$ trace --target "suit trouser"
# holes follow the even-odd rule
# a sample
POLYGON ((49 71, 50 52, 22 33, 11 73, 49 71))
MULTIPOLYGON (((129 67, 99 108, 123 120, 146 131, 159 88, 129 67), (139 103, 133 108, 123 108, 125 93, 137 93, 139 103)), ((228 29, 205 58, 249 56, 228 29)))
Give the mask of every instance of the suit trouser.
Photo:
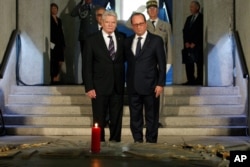
POLYGON ((112 141, 120 142, 121 140, 122 117, 123 113, 123 95, 118 94, 114 93, 111 95, 98 95, 98 92, 96 98, 97 99, 92 99, 93 119, 93 124, 98 122, 100 129, 101 127, 101 141, 105 141, 105 132, 104 127, 106 126, 106 122, 107 114, 109 117, 109 122, 110 136, 109 140, 112 141))
POLYGON ((130 126, 134 141, 143 142, 143 127, 144 123, 143 114, 143 107, 144 105, 145 113, 146 128, 146 132, 145 139, 146 137, 146 142, 155 143, 157 142, 158 134, 159 111, 159 97, 155 99, 155 94, 149 95, 144 95, 132 94, 134 95, 129 95, 129 99, 130 117, 130 126))
POLYGON ((195 81, 195 67, 194 65, 195 63, 189 63, 185 64, 186 70, 186 74, 188 82, 192 83, 196 83, 194 82, 197 81, 202 84, 203 80, 203 59, 200 59, 196 62, 197 72, 197 77, 195 81))

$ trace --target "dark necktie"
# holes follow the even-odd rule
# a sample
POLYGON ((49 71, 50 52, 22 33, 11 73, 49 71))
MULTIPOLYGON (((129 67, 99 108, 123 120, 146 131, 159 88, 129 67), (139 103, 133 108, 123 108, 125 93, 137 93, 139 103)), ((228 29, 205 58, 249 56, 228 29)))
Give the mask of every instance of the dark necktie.
POLYGON ((109 36, 110 40, 108 48, 110 55, 111 59, 114 60, 115 58, 115 53, 114 42, 112 38, 113 37, 109 35, 108 38, 109 36))
POLYGON ((138 37, 137 39, 138 41, 137 42, 136 49, 135 56, 139 56, 141 49, 141 41, 142 37, 138 37))
POLYGON ((152 24, 155 29, 155 21, 152 21, 152 24))
POLYGON ((193 15, 190 21, 190 27, 191 27, 195 20, 195 15, 193 15))

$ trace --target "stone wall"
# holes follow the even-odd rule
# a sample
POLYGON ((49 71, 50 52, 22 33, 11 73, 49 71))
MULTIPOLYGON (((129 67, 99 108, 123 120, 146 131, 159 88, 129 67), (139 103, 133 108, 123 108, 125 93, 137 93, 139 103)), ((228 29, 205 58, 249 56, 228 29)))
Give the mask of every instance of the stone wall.
POLYGON ((10 36, 12 32, 16 27, 16 7, 15 0, 0 0, 0 18, 1 22, 0 31, 0 63, 2 59, 8 43, 9 41, 10 36))
POLYGON ((250 46, 249 48, 250 42, 250 30, 249 26, 250 6, 250 1, 240 0, 235 0, 236 4, 236 29, 239 33, 239 34, 241 41, 243 49, 248 67, 249 69, 250 67, 250 46))
POLYGON ((35 85, 40 84, 49 83, 49 52, 50 30, 50 1, 48 0, 39 1, 29 0, 23 0, 19 2, 19 28, 21 32, 21 52, 19 64, 20 66, 20 77, 23 82, 28 85, 35 85))
MULTIPOLYGON (((246 61, 248 68, 249 71, 250 69, 250 46, 249 48, 250 42, 249 38, 250 36, 249 22, 250 10, 250 1, 240 0, 235 0, 236 8, 236 29, 239 33, 240 38, 245 56, 246 61)), ((249 104, 249 90, 245 89, 243 89, 242 88, 241 93, 245 98, 244 99, 244 104, 246 104, 246 108, 248 117, 248 120, 250 119, 249 116, 249 104)), ((244 86, 249 85, 249 78, 246 78, 242 83, 242 81, 238 79, 236 80, 237 84, 244 86)), ((238 78, 242 77, 242 73, 238 72, 238 78)), ((250 126, 250 122, 248 121, 248 127, 250 126)), ((249 135, 250 131, 248 128, 248 133, 249 135)))

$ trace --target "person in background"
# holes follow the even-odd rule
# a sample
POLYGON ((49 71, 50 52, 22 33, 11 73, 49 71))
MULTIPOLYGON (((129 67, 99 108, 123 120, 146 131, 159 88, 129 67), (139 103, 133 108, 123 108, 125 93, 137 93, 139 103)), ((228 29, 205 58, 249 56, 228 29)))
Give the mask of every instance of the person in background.
POLYGON ((122 117, 123 113, 123 106, 124 84, 125 77, 124 74, 124 61, 123 44, 124 36, 115 31, 117 24, 117 14, 113 11, 104 11, 102 18, 102 30, 88 37, 86 44, 86 48, 84 51, 84 55, 86 56, 85 67, 85 90, 92 103, 93 119, 93 123, 98 123, 101 129, 101 141, 105 141, 105 133, 104 128, 106 125, 107 114, 109 121, 110 136, 109 141, 120 142, 121 140, 122 117))
POLYGON ((200 6, 199 2, 193 0, 190 4, 190 9, 191 15, 187 17, 184 27, 183 32, 184 50, 191 53, 194 57, 194 61, 182 62, 185 64, 187 80, 183 85, 202 85, 203 83, 203 15, 199 12, 200 10, 200 6), (197 71, 197 76, 195 79, 195 70, 194 63, 196 63, 197 71))
POLYGON ((50 7, 51 9, 51 18, 50 31, 50 40, 51 46, 50 51, 51 59, 50 64, 51 84, 59 84, 60 82, 60 73, 62 65, 64 61, 64 54, 65 44, 64 35, 62 27, 62 23, 61 19, 57 16, 58 12, 58 5, 54 3, 51 3, 50 7))
POLYGON ((130 118, 130 126, 133 137, 135 143, 143 143, 143 127, 144 123, 143 110, 143 106, 145 109, 146 132, 145 136, 146 142, 151 143, 156 143, 158 136, 159 108, 159 98, 165 84, 166 60, 166 56, 164 47, 164 43, 161 37, 153 34, 147 31, 147 25, 145 16, 141 13, 133 13, 131 17, 131 24, 135 33, 136 34, 126 39, 124 45, 125 49, 124 50, 126 58, 127 64, 127 71, 126 76, 128 96, 129 100, 130 118))
POLYGON ((102 24, 101 26, 102 22, 102 17, 103 13, 107 10, 103 7, 97 7, 96 10, 96 18, 98 25, 98 30, 101 30, 102 28, 102 24))
POLYGON ((159 11, 158 4, 156 0, 150 0, 146 2, 147 13, 149 17, 149 18, 147 21, 147 27, 148 31, 156 35, 158 35, 162 38, 164 42, 164 46, 166 51, 166 59, 169 64, 171 64, 172 50, 171 37, 172 33, 171 30, 171 26, 168 22, 161 20, 158 16, 159 11))
MULTIPOLYGON (((80 21, 79 36, 78 38, 80 42, 81 53, 82 59, 82 65, 84 65, 85 58, 84 51, 85 46, 85 42, 88 36, 98 31, 98 24, 96 18, 96 7, 92 2, 92 0, 81 0, 73 9, 71 12, 71 16, 74 17, 79 17, 80 21)), ((83 83, 82 83, 84 86, 84 67, 82 67, 82 77, 83 83)))

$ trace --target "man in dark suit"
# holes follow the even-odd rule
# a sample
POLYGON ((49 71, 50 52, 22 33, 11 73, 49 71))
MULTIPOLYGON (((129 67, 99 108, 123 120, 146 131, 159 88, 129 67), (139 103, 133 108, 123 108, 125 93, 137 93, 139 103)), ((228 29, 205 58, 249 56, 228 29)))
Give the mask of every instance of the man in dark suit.
POLYGON ((163 39, 159 36, 155 35, 147 31, 147 25, 145 16, 141 13, 133 13, 131 17, 131 22, 133 30, 136 34, 125 40, 125 54, 128 65, 127 70, 127 89, 129 98, 130 120, 130 125, 134 141, 139 143, 143 142, 143 124, 144 126, 143 117, 143 106, 145 109, 146 131, 145 139, 146 137, 146 142, 153 143, 157 143, 158 133, 159 111, 159 97, 163 90, 165 83, 166 60, 163 39))
POLYGON ((192 1, 190 5, 190 10, 192 14, 192 15, 188 16, 185 23, 183 31, 184 47, 184 49, 193 54, 193 61, 184 62, 186 67, 186 71, 187 81, 184 85, 202 85, 203 83, 203 15, 199 12, 200 10, 200 4, 196 1, 192 1), (197 77, 196 79, 194 75, 195 71, 194 63, 196 63, 197 69, 197 77))
POLYGON ((123 36, 115 31, 117 23, 117 16, 115 12, 111 11, 104 11, 102 18, 102 30, 94 34, 89 37, 86 43, 86 49, 83 51, 86 57, 85 66, 85 89, 87 96, 91 98, 92 103, 93 117, 93 123, 98 123, 101 129, 101 141, 105 141, 105 136, 104 127, 106 123, 107 114, 109 117, 110 141, 120 142, 121 138, 122 117, 123 111, 123 104, 124 82, 124 65, 123 42, 123 36))

